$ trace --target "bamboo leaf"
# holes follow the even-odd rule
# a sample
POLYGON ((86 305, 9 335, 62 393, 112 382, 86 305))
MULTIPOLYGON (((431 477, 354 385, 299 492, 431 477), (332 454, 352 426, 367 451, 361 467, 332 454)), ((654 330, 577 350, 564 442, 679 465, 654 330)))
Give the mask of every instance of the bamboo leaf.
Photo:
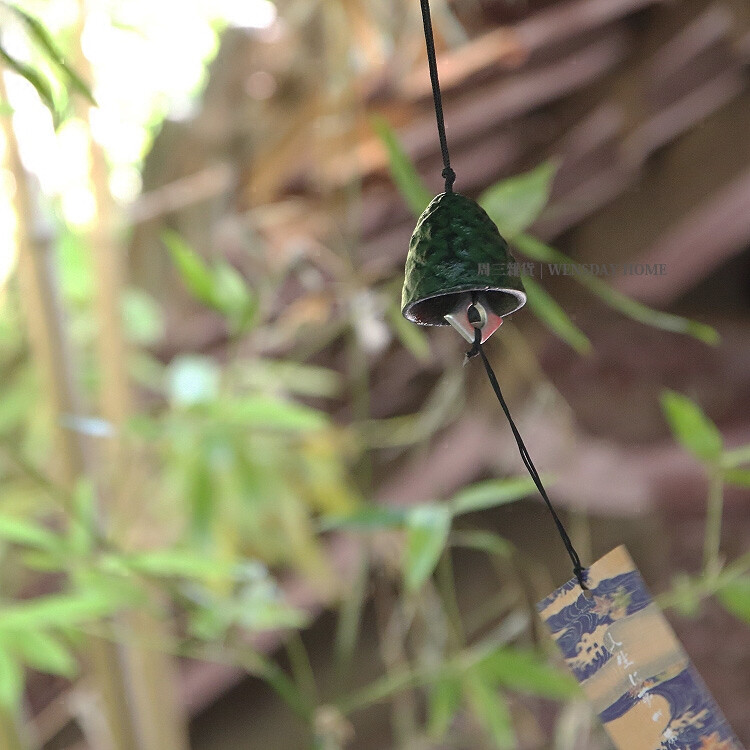
POLYGON ((25 79, 34 87, 42 101, 52 114, 55 124, 57 124, 59 115, 52 91, 52 89, 48 82, 38 71, 28 64, 24 63, 8 54, 4 48, 0 45, 0 60, 4 61, 9 68, 25 79))
MULTIPOLYGON (((573 278, 602 300, 607 305, 633 320, 662 330, 689 335, 709 345, 717 345, 720 340, 718 333, 710 326, 676 315, 656 310, 632 299, 592 274, 576 274, 573 278)), ((574 264, 573 260, 563 253, 528 235, 521 233, 514 237, 513 243, 524 255, 532 260, 543 263, 574 264)))
POLYGON ((714 463, 719 461, 722 451, 722 437, 714 423, 708 419, 700 407, 687 397, 677 392, 667 390, 662 393, 661 400, 662 409, 675 439, 686 449, 702 461, 714 463))
POLYGON ((717 592, 717 597, 721 604, 731 613, 745 622, 750 623, 750 576, 743 576, 743 577, 735 579, 723 585, 721 589, 717 592))
POLYGON ((232 577, 235 564, 200 555, 186 550, 173 550, 165 549, 124 556, 120 559, 126 567, 145 574, 165 578, 176 577, 201 580, 232 577))
POLYGON ((0 633, 10 630, 15 631, 27 629, 56 628, 74 627, 112 614, 122 608, 126 603, 119 592, 113 590, 108 592, 102 588, 83 593, 51 595, 0 606, 0 633))
POLYGON ((741 487, 750 488, 750 469, 735 468, 726 470, 723 475, 723 480, 728 484, 741 487))
POLYGON ((490 555, 506 558, 511 556, 514 549, 512 544, 507 540, 492 532, 479 530, 456 530, 451 533, 450 537, 450 541, 453 546, 468 548, 483 552, 490 555))
POLYGON ((387 151, 391 175, 402 196, 415 216, 419 216, 431 201, 433 196, 431 192, 422 181, 409 157, 403 149, 395 133, 386 120, 380 117, 374 117, 371 121, 374 129, 387 151))
POLYGON ((359 508, 353 512, 342 515, 328 515, 320 521, 320 531, 343 530, 372 531, 386 529, 403 528, 407 518, 408 509, 384 506, 370 505, 359 508))
POLYGON ((571 698, 578 694, 578 685, 570 673, 563 672, 549 664, 541 655, 532 650, 516 648, 511 649, 503 647, 497 649, 482 660, 477 669, 489 684, 499 686, 540 697, 559 700, 571 698))
POLYGON ((450 508, 454 516, 486 509, 510 503, 532 494, 535 490, 535 486, 531 477, 518 477, 509 479, 491 480, 476 483, 462 490, 453 497, 450 502, 450 508))
POLYGON ((513 750, 517 745, 510 712, 503 696, 486 681, 479 670, 475 669, 468 672, 464 677, 465 690, 471 709, 479 723, 483 726, 493 741, 495 746, 499 750, 513 750))
POLYGON ((36 18, 15 5, 7 4, 7 6, 22 22, 31 36, 45 52, 47 57, 56 67, 69 87, 83 95, 92 105, 96 106, 96 102, 89 88, 80 77, 66 62, 61 52, 44 25, 36 18))
POLYGON ((430 691, 428 701, 428 723, 427 730, 430 737, 435 740, 439 740, 443 738, 450 727, 451 722, 460 706, 462 697, 461 684, 457 678, 451 675, 446 675, 437 680, 430 691))
POLYGON ((211 270, 205 262, 183 239, 179 234, 171 230, 165 230, 160 237, 170 253, 184 284, 196 299, 211 307, 216 307, 216 301, 214 293, 214 278, 211 270))
POLYGON ((407 531, 406 540, 406 550, 404 560, 404 578, 407 590, 416 591, 421 587, 433 572, 447 541, 451 523, 451 514, 449 508, 443 505, 424 505, 413 509, 408 514, 406 524, 407 531))
POLYGON ((43 526, 36 523, 5 515, 0 515, 0 538, 12 543, 49 551, 60 548, 60 539, 52 532, 43 526))
POLYGON ((487 189, 479 198, 479 202, 498 227, 502 235, 507 239, 511 239, 534 223, 548 203, 552 184, 557 168, 556 162, 548 161, 527 172, 502 181, 487 189))
POLYGON ((39 630, 27 629, 13 634, 11 640, 13 647, 27 664, 38 671, 72 678, 78 672, 78 664, 70 650, 53 637, 39 630))
POLYGON ((523 276, 523 283, 527 296, 527 302, 534 313, 548 329, 568 344, 580 354, 589 354, 592 348, 590 340, 586 336, 571 320, 565 312, 545 290, 528 276, 523 276))

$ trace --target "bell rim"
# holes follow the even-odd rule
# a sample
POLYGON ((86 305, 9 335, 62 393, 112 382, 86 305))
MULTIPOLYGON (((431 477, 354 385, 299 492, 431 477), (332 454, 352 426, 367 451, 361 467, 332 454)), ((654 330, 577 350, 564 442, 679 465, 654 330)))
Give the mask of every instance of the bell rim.
MULTIPOLYGON (((518 302, 517 306, 508 312, 504 313, 503 317, 513 314, 526 304, 527 300, 527 295, 525 291, 509 287, 502 288, 489 286, 466 285, 459 287, 450 290, 450 294, 458 294, 471 291, 482 292, 501 292, 509 295, 515 297, 518 302)), ((445 292, 430 295, 413 300, 405 305, 402 310, 402 316, 411 322, 419 325, 428 326, 446 326, 451 325, 443 318, 441 322, 427 322, 417 319, 411 312, 416 305, 429 300, 441 297, 446 296, 445 292)))

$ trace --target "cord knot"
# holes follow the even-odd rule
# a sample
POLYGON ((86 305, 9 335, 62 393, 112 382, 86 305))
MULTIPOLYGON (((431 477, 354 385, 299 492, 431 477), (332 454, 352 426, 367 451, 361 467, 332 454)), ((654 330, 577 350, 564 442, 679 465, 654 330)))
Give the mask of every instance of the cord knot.
POLYGON ((454 171, 450 166, 446 166, 442 172, 442 176, 445 180, 445 192, 450 193, 453 191, 453 185, 456 179, 456 175, 454 171))
POLYGON ((482 331, 480 327, 475 326, 475 335, 473 344, 471 349, 465 353, 464 366, 475 356, 479 355, 480 351, 481 343, 482 331))

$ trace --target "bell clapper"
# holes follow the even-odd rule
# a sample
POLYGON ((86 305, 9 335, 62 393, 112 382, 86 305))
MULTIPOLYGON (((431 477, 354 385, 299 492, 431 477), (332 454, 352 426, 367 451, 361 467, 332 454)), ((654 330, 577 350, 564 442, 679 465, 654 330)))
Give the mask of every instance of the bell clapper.
POLYGON ((482 292, 467 292, 459 295, 457 303, 452 311, 444 316, 445 320, 468 342, 473 344, 475 337, 475 329, 480 328, 482 332, 481 339, 482 344, 502 325, 502 318, 493 312, 482 292))

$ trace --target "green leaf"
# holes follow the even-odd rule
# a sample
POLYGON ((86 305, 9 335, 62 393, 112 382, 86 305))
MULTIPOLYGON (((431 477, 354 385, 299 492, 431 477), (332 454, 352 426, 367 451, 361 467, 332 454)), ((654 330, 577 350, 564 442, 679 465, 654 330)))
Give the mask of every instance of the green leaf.
POLYGON ((68 66, 62 54, 46 28, 39 20, 15 5, 7 4, 10 9, 17 15, 26 27, 31 37, 36 41, 46 54, 47 58, 55 65, 68 85, 73 89, 84 96, 92 105, 98 106, 89 88, 74 70, 68 66))
POLYGON ((661 394, 661 401, 662 409, 672 432, 681 445, 699 459, 706 462, 715 463, 719 461, 722 451, 722 437, 714 423, 708 419, 699 406, 687 397, 677 392, 666 390, 661 394))
MULTIPOLYGON (((717 345, 720 340, 718 333, 710 326, 675 315, 652 309, 614 289, 607 283, 590 274, 576 274, 573 278, 602 300, 607 305, 633 320, 662 330, 689 335, 710 345, 717 345)), ((519 234, 513 238, 514 245, 529 259, 543 263, 573 264, 575 261, 565 254, 526 234, 519 234)))
POLYGON ((428 721, 427 730, 430 737, 434 740, 441 740, 449 729, 453 718, 460 707, 462 697, 461 684, 457 678, 451 675, 439 678, 430 691, 428 701, 428 721))
POLYGON ((169 251, 185 285, 194 297, 201 302, 211 307, 216 307, 216 301, 214 293, 214 279, 212 271, 200 255, 193 250, 183 239, 180 235, 172 230, 165 230, 161 236, 163 242, 169 251))
POLYGON ((479 530, 456 530, 451 533, 450 537, 450 541, 453 546, 461 547, 472 549, 492 555, 507 558, 513 554, 514 548, 511 542, 492 532, 479 530))
POLYGON ((18 60, 7 53, 4 48, 0 46, 0 60, 3 60, 8 66, 12 70, 25 79, 34 87, 42 101, 52 114, 54 122, 57 126, 59 115, 50 84, 36 69, 18 60))
POLYGON ((406 523, 406 549, 404 561, 404 577, 407 590, 417 591, 432 574, 446 544, 451 524, 451 513, 448 507, 441 505, 424 505, 409 510, 406 523))
POLYGON ((552 161, 548 161, 527 172, 502 181, 487 189, 479 198, 479 203, 497 225, 502 235, 509 240, 532 225, 537 219, 548 202, 552 184, 558 165, 552 161))
POLYGON ((741 487, 750 488, 750 469, 737 468, 733 469, 728 469, 723 472, 723 481, 728 484, 741 487))
POLYGON ((78 663, 70 651, 57 640, 51 636, 38 630, 29 629, 13 633, 9 640, 13 645, 14 649, 29 666, 41 672, 59 675, 71 678, 78 672, 78 663))
POLYGON ((501 647, 494 651, 483 659, 476 668, 490 685, 501 685, 506 688, 536 696, 552 699, 561 700, 576 696, 579 691, 577 682, 569 673, 561 671, 548 663, 543 656, 533 650, 501 647))
POLYGON ((530 277, 524 275, 522 279, 527 296, 527 301, 531 309, 547 328, 564 341, 580 354, 589 354, 592 348, 591 343, 584 333, 574 324, 566 313, 548 293, 530 277))
POLYGON ((8 652, 4 644, 0 644, 0 705, 9 711, 16 712, 21 702, 25 682, 25 678, 23 670, 17 659, 8 652))
POLYGON ((122 608, 124 604, 122 597, 114 591, 108 592, 102 589, 78 593, 51 595, 0 606, 0 633, 7 630, 16 631, 26 629, 74 627, 112 614, 122 608))
POLYGON ((11 543, 28 546, 49 551, 59 549, 61 540, 52 532, 40 524, 5 515, 0 515, 0 537, 11 543))
POLYGON ((464 677, 465 690, 471 709, 479 723, 483 726, 493 741, 497 750, 513 750, 517 745, 510 712, 504 697, 487 682, 479 670, 475 669, 466 673, 464 677))
POLYGON ((535 492, 535 485, 531 477, 519 477, 515 478, 483 481, 472 485, 457 493, 450 501, 450 507, 453 514, 457 515, 482 510, 507 504, 525 497, 535 492))
POLYGON ((352 512, 342 515, 328 515, 320 520, 320 531, 341 530, 374 531, 385 529, 402 528, 407 520, 408 509, 385 506, 370 505, 359 508, 352 512))
POLYGON ((425 185, 417 173, 412 162, 403 149, 390 125, 382 117, 374 117, 371 121, 373 127, 386 149, 388 155, 391 174, 394 182, 415 216, 420 216, 432 199, 432 193, 425 185))
POLYGON ((725 583, 717 593, 717 597, 721 604, 731 613, 745 622, 750 623, 750 576, 747 575, 725 583))

